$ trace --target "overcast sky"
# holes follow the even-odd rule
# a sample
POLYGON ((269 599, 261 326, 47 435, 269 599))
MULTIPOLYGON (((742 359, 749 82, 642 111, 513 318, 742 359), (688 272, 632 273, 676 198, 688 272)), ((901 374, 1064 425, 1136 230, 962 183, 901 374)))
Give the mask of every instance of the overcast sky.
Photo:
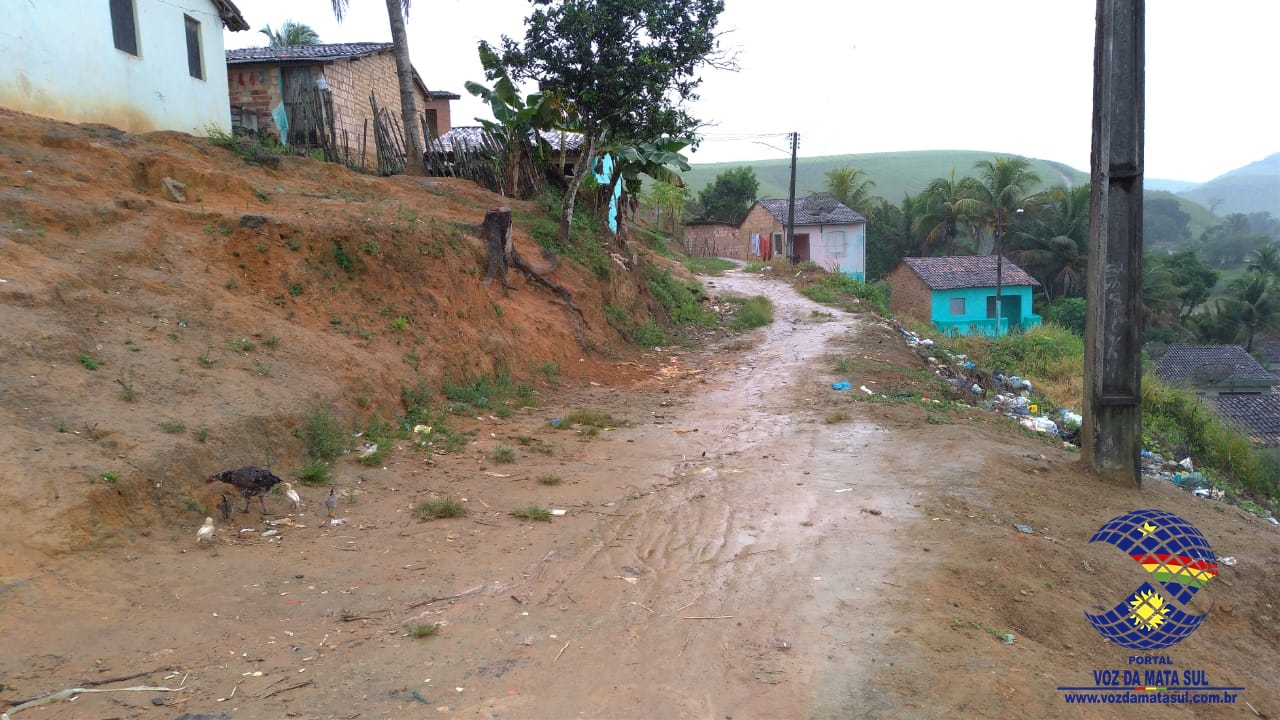
MULTIPOLYGON (((692 161, 701 163, 786 157, 787 132, 800 133, 800 156, 917 150, 956 149, 1016 153, 1089 169, 1092 68, 1095 3, 1088 0, 1049 2, 1041 0, 875 0, 785 0, 728 0, 719 25, 725 47, 737 51, 741 72, 707 70, 692 114, 713 125, 692 161)), ((1280 151, 1280 44, 1273 35, 1280 24, 1280 0, 1232 0, 1222 3, 1186 0, 1149 0, 1147 6, 1147 85, 1145 170, 1147 177, 1201 182, 1280 151)), ((413 62, 429 88, 463 95, 453 106, 453 125, 476 124, 472 118, 489 113, 462 87, 465 80, 485 81, 475 51, 479 39, 497 43, 503 34, 522 39, 529 0, 415 0, 407 23, 413 62)), ((254 31, 225 34, 228 49, 266 44, 257 28, 291 19, 311 25, 325 42, 386 41, 390 39, 384 0, 351 0, 347 18, 339 25, 324 0, 235 0, 254 31)))

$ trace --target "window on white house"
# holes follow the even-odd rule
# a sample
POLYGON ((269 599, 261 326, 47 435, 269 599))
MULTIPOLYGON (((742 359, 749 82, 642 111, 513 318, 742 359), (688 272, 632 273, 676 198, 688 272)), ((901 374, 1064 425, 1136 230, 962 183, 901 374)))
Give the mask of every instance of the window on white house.
POLYGON ((138 55, 137 31, 135 15, 134 0, 109 0, 109 9, 111 21, 114 45, 117 49, 135 56, 138 55))
POLYGON ((966 313, 965 302, 965 298, 962 297, 950 298, 950 314, 953 316, 962 316, 966 313))
POLYGON ((846 233, 843 231, 832 231, 824 234, 826 246, 826 253, 828 257, 842 257, 846 255, 846 233))
POLYGON ((184 16, 186 37, 187 55, 190 76, 197 79, 204 79, 203 56, 201 50, 200 22, 188 16, 184 16))

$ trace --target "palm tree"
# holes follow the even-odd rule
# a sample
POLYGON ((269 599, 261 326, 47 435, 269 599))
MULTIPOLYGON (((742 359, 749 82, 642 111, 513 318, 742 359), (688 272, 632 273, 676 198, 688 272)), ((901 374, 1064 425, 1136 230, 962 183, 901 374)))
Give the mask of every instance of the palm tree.
POLYGON ((1249 252, 1246 258, 1249 271, 1260 273, 1275 279, 1280 278, 1280 246, 1273 242, 1269 242, 1249 252))
POLYGON ((967 177, 957 180, 953 166, 950 178, 934 178, 918 197, 916 206, 920 212, 917 222, 917 231, 921 239, 921 255, 927 255, 932 249, 942 246, 948 256, 956 253, 956 239, 962 230, 981 210, 981 205, 973 199, 971 187, 973 180, 967 177))
POLYGON ((1053 302, 1055 289, 1059 295, 1078 295, 1083 289, 1088 257, 1088 232, 1090 197, 1089 185, 1081 185, 1068 189, 1056 188, 1048 192, 1030 208, 1030 219, 1015 230, 1014 235, 1024 247, 1018 256, 1019 262, 1041 281, 1048 301, 1053 302))
POLYGON ((1248 273, 1231 284, 1230 291, 1238 305, 1242 325, 1245 329, 1246 351, 1251 353, 1254 337, 1260 331, 1265 331, 1274 325, 1280 308, 1276 301, 1275 287, 1271 277, 1262 273, 1248 273))
POLYGON ((827 191, 841 203, 863 215, 869 217, 881 199, 871 194, 876 184, 862 171, 849 166, 828 170, 825 174, 827 182, 827 191))
POLYGON ((308 25, 290 20, 286 20, 280 27, 278 31, 274 31, 268 23, 258 31, 267 36, 271 47, 279 47, 309 45, 316 45, 320 43, 320 39, 315 30, 308 25))
MULTIPOLYGON (((975 234, 990 228, 999 246, 1014 212, 1025 204, 1032 189, 1040 184, 1041 178, 1030 169, 1030 161, 1021 157, 996 157, 992 160, 980 161, 974 165, 979 171, 979 178, 971 187, 974 192, 973 198, 981 204, 982 210, 976 217, 975 234)), ((1003 247, 993 247, 993 252, 1003 252, 1003 247)))
MULTIPOLYGON (((415 99, 414 75, 409 53, 405 20, 409 11, 411 0, 386 0, 396 64, 399 88, 403 130, 405 135, 406 161, 406 175, 424 175, 423 138, 420 129, 415 99)), ((349 0, 331 0, 333 12, 340 23, 349 5, 349 0)))

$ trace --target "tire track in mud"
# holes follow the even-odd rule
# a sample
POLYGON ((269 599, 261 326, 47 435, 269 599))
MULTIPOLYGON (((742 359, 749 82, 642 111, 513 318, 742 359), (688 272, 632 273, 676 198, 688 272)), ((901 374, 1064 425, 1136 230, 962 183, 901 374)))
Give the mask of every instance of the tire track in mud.
MULTIPOLYGON (((714 281, 719 290, 772 297, 776 319, 757 347, 733 366, 709 376, 706 393, 690 398, 667 419, 698 432, 640 438, 637 450, 653 459, 649 473, 667 478, 657 489, 633 493, 618 514, 601 517, 585 547, 546 574, 532 594, 574 616, 578 628, 568 647, 601 683, 597 691, 570 686, 552 674, 542 677, 550 696, 573 700, 559 709, 594 717, 843 717, 892 708, 875 688, 876 662, 885 662, 902 602, 882 592, 887 582, 904 587, 916 571, 908 528, 922 519, 911 503, 916 491, 893 470, 917 463, 895 457, 890 432, 867 422, 826 425, 806 400, 829 389, 828 341, 859 329, 862 317, 840 313, 835 320, 815 321, 812 311, 820 307, 781 283, 736 273, 714 281), (586 595, 574 589, 596 585, 599 591, 586 595)), ((499 705, 514 713, 535 712, 533 706, 499 705)))

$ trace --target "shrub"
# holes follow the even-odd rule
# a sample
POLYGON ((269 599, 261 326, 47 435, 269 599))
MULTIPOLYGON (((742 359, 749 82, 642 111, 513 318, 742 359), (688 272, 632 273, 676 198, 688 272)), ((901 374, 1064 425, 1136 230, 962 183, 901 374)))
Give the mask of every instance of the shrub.
POLYGON ((294 471, 294 475, 302 484, 310 486, 319 485, 328 485, 331 479, 331 467, 327 462, 320 460, 312 460, 294 471))
POLYGON ((340 426, 334 414, 328 408, 322 408, 315 411, 305 419, 301 432, 303 440, 307 447, 309 455, 316 460, 332 460, 348 449, 347 434, 340 426))
POLYGON ((1045 322, 1054 324, 1064 327, 1077 334, 1083 336, 1085 331, 1086 303, 1084 298, 1072 297, 1065 297, 1058 300, 1042 309, 1041 313, 1045 322))
POLYGON ((650 292, 663 307, 671 321, 680 324, 694 324, 709 327, 714 325, 715 319, 702 306, 703 293, 700 285, 694 282, 687 285, 679 281, 666 269, 651 264, 644 267, 644 271, 650 292))

